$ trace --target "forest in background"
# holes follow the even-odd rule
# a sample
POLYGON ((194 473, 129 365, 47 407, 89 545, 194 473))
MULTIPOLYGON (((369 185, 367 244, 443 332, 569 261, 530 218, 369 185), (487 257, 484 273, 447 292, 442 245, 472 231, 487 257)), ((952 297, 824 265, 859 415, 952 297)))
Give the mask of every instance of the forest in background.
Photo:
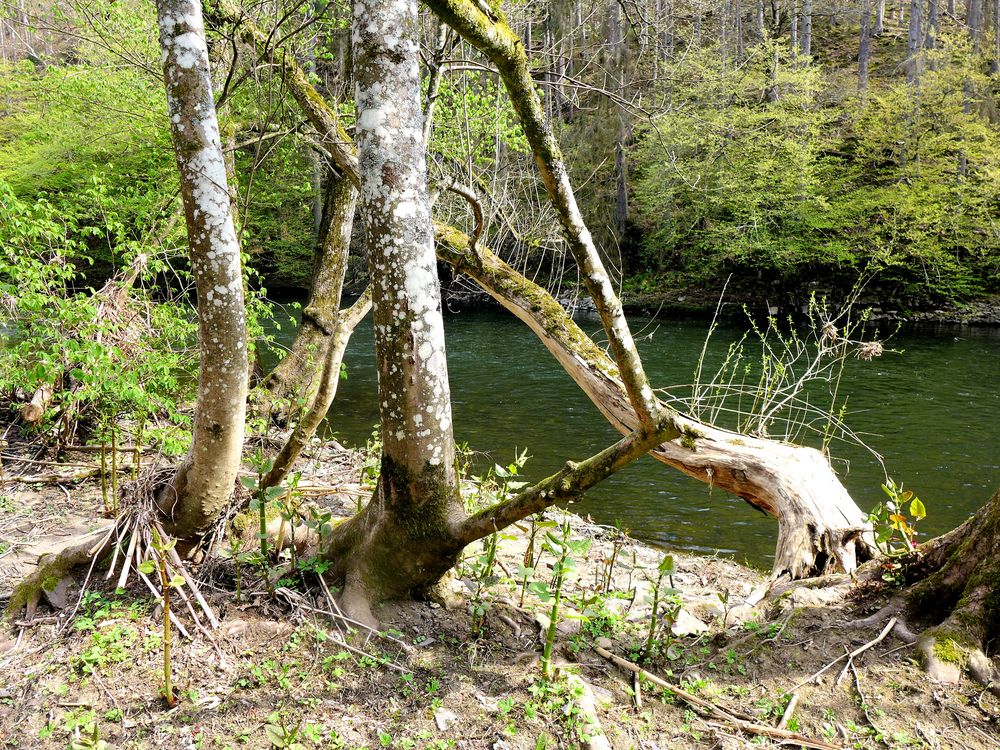
MULTIPOLYGON (((843 0, 559 2, 505 8, 537 64, 534 75, 571 167, 583 211, 609 264, 620 276, 626 302, 687 293, 709 304, 728 278, 730 295, 799 307, 812 291, 842 296, 864 278, 871 300, 905 311, 961 305, 997 294, 1000 275, 1000 154, 996 101, 1000 36, 996 0, 887 2, 843 0)), ((178 247, 184 228, 176 219, 177 183, 161 91, 152 3, 59 4, 13 0, 0 9, 0 219, 10 233, 29 216, 55 216, 76 264, 93 286, 142 249, 178 247)), ((467 184, 481 197, 484 240, 521 271, 559 288, 577 283, 554 219, 541 204, 532 158, 496 74, 477 52, 425 19, 422 39, 428 71, 441 67, 429 162, 440 218, 470 232, 476 223, 469 204, 441 186, 467 184)), ((308 129, 274 66, 241 70, 222 29, 212 43, 220 64, 220 112, 239 177, 241 240, 255 270, 272 291, 308 289, 328 164, 310 145, 308 129)), ((293 6, 285 20, 292 32, 273 42, 292 51, 322 93, 339 102, 349 131, 353 112, 347 5, 318 0, 293 6)), ((353 261, 348 280, 364 277, 364 259, 353 261)))

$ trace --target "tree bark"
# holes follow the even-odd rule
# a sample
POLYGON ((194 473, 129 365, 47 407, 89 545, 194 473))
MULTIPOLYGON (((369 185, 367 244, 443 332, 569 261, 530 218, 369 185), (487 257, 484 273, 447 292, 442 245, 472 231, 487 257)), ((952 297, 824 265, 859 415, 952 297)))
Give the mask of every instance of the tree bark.
POLYGON ((559 217, 569 246, 604 325, 614 360, 618 366, 630 400, 642 424, 649 429, 658 422, 662 407, 654 396, 621 306, 595 244, 579 210, 560 147, 545 116, 521 41, 500 14, 495 21, 470 0, 428 0, 431 10, 489 59, 498 69, 533 154, 551 202, 559 217))
MULTIPOLYGON (((835 475, 826 458, 817 450, 731 433, 681 416, 674 418, 682 437, 664 442, 651 451, 653 457, 701 481, 745 499, 749 504, 778 519, 779 531, 772 577, 798 579, 842 570, 849 572, 873 555, 869 523, 835 475)), ((477 249, 478 259, 469 254, 467 239, 458 231, 438 225, 438 256, 475 280, 485 291, 526 324, 614 427, 625 434, 634 431, 639 423, 613 361, 578 326, 555 299, 484 248, 477 249)))
POLYGON ((957 529, 925 545, 922 556, 915 565, 931 572, 906 593, 907 612, 916 622, 929 620, 934 624, 922 633, 918 642, 918 651, 931 675, 945 682, 956 681, 963 667, 969 667, 976 678, 985 683, 994 682, 994 691, 998 690, 998 674, 983 654, 1000 631, 1000 490, 975 516, 957 529))
POLYGON ((920 54, 922 38, 921 33, 921 0, 910 0, 908 36, 908 57, 906 63, 906 73, 907 81, 911 84, 916 84, 920 77, 920 54))
POLYGON ((283 359, 264 379, 258 388, 257 399, 260 406, 286 416, 293 411, 287 403, 297 399, 307 406, 312 403, 320 383, 320 377, 336 326, 349 253, 357 195, 356 191, 348 178, 331 174, 327 181, 319 242, 314 252, 312 279, 309 297, 302 313, 301 322, 292 345, 283 359))
POLYGON ((993 0, 993 30, 994 34, 993 45, 993 53, 990 68, 991 75, 997 75, 1000 71, 1000 0, 993 0))
POLYGON ((319 380, 319 386, 310 405, 296 425, 286 442, 273 460, 272 467, 261 483, 264 488, 278 485, 287 477, 303 449, 317 432, 335 398, 340 379, 343 357, 354 329, 371 308, 370 286, 351 307, 339 313, 327 350, 319 380))
POLYGON ((937 43, 939 16, 938 0, 927 0, 927 23, 924 37, 923 46, 926 49, 934 49, 937 43))
POLYGON ((858 92, 866 92, 868 88, 870 59, 871 29, 871 0, 862 0, 861 15, 861 24, 859 44, 858 69, 858 92))
POLYGON ((167 101, 183 199, 191 263, 198 300, 200 365, 191 449, 168 484, 159 495, 158 503, 174 537, 195 538, 211 524, 232 497, 243 445, 247 389, 247 338, 240 248, 235 231, 220 135, 215 109, 200 2, 196 0, 158 0, 157 9, 167 101))
POLYGON ((876 0, 876 6, 875 21, 873 35, 877 37, 883 35, 885 28, 885 20, 886 0, 876 0))
POLYGON ((982 38, 984 17, 983 6, 983 0, 968 0, 967 4, 966 23, 970 37, 974 43, 974 48, 978 50, 980 42, 982 38))
POLYGON ((458 561, 451 525, 465 513, 457 479, 443 322, 427 187, 418 55, 417 0, 357 0, 352 35, 356 87, 360 206, 371 277, 382 446, 381 471, 374 497, 352 527, 359 535, 354 539, 345 572, 344 605, 361 620, 371 620, 369 602, 407 593, 396 589, 399 584, 406 590, 439 578, 458 561))
POLYGON ((807 56, 811 55, 812 30, 813 18, 813 0, 803 0, 802 27, 802 31, 800 39, 800 48, 802 55, 807 56))

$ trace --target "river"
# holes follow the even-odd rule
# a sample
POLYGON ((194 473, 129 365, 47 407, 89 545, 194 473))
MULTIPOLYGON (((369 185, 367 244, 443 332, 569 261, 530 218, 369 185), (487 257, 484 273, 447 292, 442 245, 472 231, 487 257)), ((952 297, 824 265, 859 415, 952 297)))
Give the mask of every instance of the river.
MULTIPOLYGON (((953 528, 987 500, 1000 483, 1000 328, 938 327, 895 333, 888 346, 898 351, 867 362, 852 359, 847 362, 840 392, 849 396, 846 422, 882 455, 889 475, 922 497, 929 515, 919 526, 924 538, 953 528)), ((490 459, 507 464, 519 449, 527 449, 530 458, 523 473, 531 481, 555 472, 564 461, 592 455, 619 437, 528 329, 502 310, 477 310, 446 314, 446 330, 456 438, 478 453, 480 468, 490 459)), ((589 491, 572 509, 604 524, 620 524, 635 536, 665 548, 723 554, 758 567, 770 568, 778 525, 742 501, 689 478, 647 457, 589 491)), ((329 431, 347 446, 363 445, 377 422, 373 341, 370 315, 355 332, 345 358, 347 373, 328 418, 329 431)), ((691 382, 708 324, 704 320, 631 320, 647 370, 655 388, 691 382)), ((883 467, 865 448, 836 442, 833 449, 837 471, 860 507, 869 510, 882 498, 883 467)), ((743 332, 738 326, 723 325, 713 334, 705 369, 712 370, 743 332)), ((280 343, 290 344, 295 328, 286 325, 276 334, 280 343)), ((596 318, 578 320, 587 332, 601 331, 596 318)))

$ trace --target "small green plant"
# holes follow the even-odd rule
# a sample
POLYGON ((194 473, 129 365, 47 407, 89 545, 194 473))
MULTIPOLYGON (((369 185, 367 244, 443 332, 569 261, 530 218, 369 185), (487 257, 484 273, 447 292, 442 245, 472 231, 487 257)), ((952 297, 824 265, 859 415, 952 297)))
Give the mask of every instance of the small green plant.
POLYGON ((902 565, 902 559, 916 551, 916 524, 927 516, 926 509, 922 501, 911 491, 904 491, 902 485, 897 486, 891 478, 881 487, 887 498, 885 502, 878 505, 869 515, 868 520, 872 525, 875 535, 876 546, 886 559, 882 564, 884 580, 891 583, 898 582, 902 565))
POLYGON ((248 476, 241 477, 242 484, 254 494, 249 505, 251 512, 258 513, 258 537, 260 545, 260 556, 263 561, 268 561, 267 520, 267 511, 270 504, 284 494, 286 490, 279 485, 268 487, 264 486, 264 478, 270 471, 274 462, 265 457, 262 449, 259 448, 248 458, 256 473, 256 477, 248 476))
MULTIPOLYGON (((643 659, 648 661, 654 654, 654 648, 657 644, 657 633, 662 632, 669 633, 681 609, 680 591, 673 586, 673 577, 676 572, 676 565, 672 555, 665 555, 657 568, 655 580, 651 578, 652 590, 646 601, 651 604, 651 617, 643 652, 643 659), (663 587, 665 577, 670 585, 663 587)), ((665 653, 670 659, 674 655, 668 643, 665 653)))
POLYGON ((157 571, 159 575, 162 593, 161 601, 163 614, 163 637, 162 641, 164 682, 163 695, 168 706, 173 707, 176 701, 173 693, 171 667, 171 651, 172 645, 171 628, 170 589, 180 589, 184 584, 184 577, 178 574, 169 576, 167 561, 167 553, 175 547, 177 541, 161 535, 155 526, 150 530, 152 538, 150 546, 156 556, 157 560, 146 560, 139 567, 139 571, 147 575, 157 571))
MULTIPOLYGON (((546 533, 543 549, 554 556, 553 575, 550 584, 537 580, 529 588, 544 603, 551 602, 541 662, 543 680, 552 680, 554 672, 551 659, 561 612, 564 585, 576 568, 574 556, 585 554, 591 543, 590 539, 575 540, 571 539, 571 526, 567 519, 561 526, 559 536, 550 531, 546 533)), ((582 614, 577 616, 586 619, 582 614)))
POLYGON ((279 712, 275 712, 270 715, 264 728, 265 736, 273 748, 278 748, 282 750, 306 750, 306 746, 299 742, 302 727, 301 723, 289 727, 279 712))

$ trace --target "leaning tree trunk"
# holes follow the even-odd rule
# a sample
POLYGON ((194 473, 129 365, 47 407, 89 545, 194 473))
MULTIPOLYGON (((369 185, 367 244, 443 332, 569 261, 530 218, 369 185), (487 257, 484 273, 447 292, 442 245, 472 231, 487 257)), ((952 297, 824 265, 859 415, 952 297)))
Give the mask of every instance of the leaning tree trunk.
MULTIPOLYGON (((740 497, 778 520, 779 532, 772 576, 796 579, 842 570, 849 572, 872 556, 868 521, 837 478, 826 458, 817 450, 729 432, 680 416, 673 418, 683 436, 654 448, 651 456, 695 478, 740 497)), ((583 332, 555 299, 484 248, 477 248, 478 258, 468 252, 467 239, 459 231, 438 225, 439 256, 469 276, 503 306, 526 324, 614 427, 626 434, 639 425, 613 361, 583 332)))
POLYGON ((357 193, 350 181, 342 176, 330 174, 325 191, 319 239, 314 253, 312 279, 309 298, 302 312, 301 322, 294 341, 285 357, 265 378, 257 389, 256 400, 262 408, 269 407, 283 416, 295 411, 291 401, 299 401, 308 407, 320 386, 324 364, 338 321, 338 313, 347 266, 357 193))
POLYGON ((234 226, 224 160, 211 83, 201 6, 199 0, 159 0, 157 7, 168 107, 186 220, 192 272, 195 280, 198 300, 200 365, 191 449, 169 483, 160 494, 157 501, 173 535, 192 539, 211 525, 232 497, 243 445, 247 390, 247 341, 244 294, 240 250, 234 226))
POLYGON ((655 398, 637 350, 621 305, 591 234, 580 212, 559 143, 545 114, 522 41, 512 30, 500 12, 493 14, 488 7, 469 0, 427 0, 428 7, 463 38, 475 47, 496 66, 533 154, 535 162, 554 210, 559 218, 567 244, 580 270, 583 282, 602 320, 612 357, 618 368, 630 402, 641 424, 650 430, 668 409, 655 398))
POLYGON ((371 307, 370 286, 351 307, 339 313, 319 377, 319 386, 313 398, 312 404, 306 409, 274 459, 270 470, 260 483, 265 488, 279 485, 286 478, 305 447, 314 436, 325 418, 336 395, 341 375, 341 367, 348 343, 355 327, 367 314, 371 307))
MULTIPOLYGON (((800 578, 841 568, 849 572, 873 552, 865 534, 871 529, 823 456, 816 451, 716 430, 689 419, 683 422, 706 438, 690 437, 685 442, 706 448, 700 453, 675 445, 653 455, 720 489, 731 491, 779 520, 779 538, 773 575, 800 578), (713 435, 718 437, 711 452, 706 450, 713 435)), ((554 298, 480 245, 471 251, 468 236, 455 228, 440 224, 436 226, 437 257, 464 273, 531 328, 617 429, 625 431, 638 422, 614 363, 572 320, 554 298)), ((350 139, 337 120, 336 113, 311 86, 291 58, 266 46, 267 34, 244 20, 240 25, 244 40, 282 66, 286 83, 338 166, 358 184, 358 165, 350 139)))

